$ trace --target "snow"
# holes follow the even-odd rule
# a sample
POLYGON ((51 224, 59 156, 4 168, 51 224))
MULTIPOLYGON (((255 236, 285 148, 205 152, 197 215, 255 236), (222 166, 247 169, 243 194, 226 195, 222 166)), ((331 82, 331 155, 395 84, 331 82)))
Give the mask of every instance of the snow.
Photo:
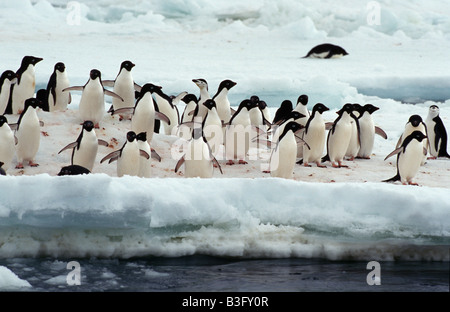
POLYGON ((31 285, 25 280, 20 279, 16 274, 6 267, 4 266, 0 266, 0 290, 5 291, 12 291, 30 287, 31 289, 31 285))
MULTIPOLYGON (((117 116, 105 115, 96 136, 110 143, 109 147, 100 146, 92 175, 73 177, 55 177, 61 168, 70 163, 71 151, 57 152, 77 138, 81 129, 77 108, 82 94, 74 90, 68 110, 63 112, 37 112, 43 123, 40 148, 35 160, 40 166, 15 169, 16 158, 5 176, 0 177, 0 224, 7 226, 18 224, 58 229, 88 226, 101 229, 112 227, 160 229, 181 226, 185 239, 182 245, 141 234, 121 233, 124 243, 115 243, 100 235, 89 238, 71 228, 66 238, 50 233, 47 248, 42 248, 47 231, 29 239, 29 229, 16 230, 11 241, 0 241, 0 257, 49 255, 101 256, 154 254, 174 256, 199 252, 223 255, 284 256, 322 256, 337 259, 360 247, 331 244, 328 251, 321 249, 323 241, 310 245, 298 240, 304 225, 309 224, 320 230, 341 229, 353 238, 361 236, 370 241, 382 232, 397 238, 432 236, 445 246, 449 241, 449 213, 450 163, 448 159, 428 160, 414 179, 420 187, 381 183, 396 174, 395 159, 383 160, 394 148, 410 115, 419 114, 425 120, 430 104, 438 105, 446 128, 450 131, 450 64, 447 59, 450 43, 450 4, 440 1, 377 1, 374 8, 358 0, 334 1, 208 1, 197 0, 175 1, 37 1, 21 0, 0 2, 1 36, 5 44, 0 53, 0 71, 17 69, 24 54, 45 58, 36 67, 36 89, 45 88, 56 62, 65 62, 71 85, 85 85, 92 68, 100 69, 103 79, 115 79, 122 61, 129 60, 136 64, 132 72, 135 81, 142 85, 149 82, 162 86, 165 93, 175 95, 184 91, 198 95, 199 90, 191 79, 202 78, 207 79, 212 96, 223 79, 230 79, 238 83, 228 94, 234 108, 244 99, 256 94, 270 106, 272 117, 282 101, 289 98, 294 104, 300 93, 309 95, 309 108, 320 101, 331 109, 323 114, 326 121, 333 121, 339 108, 346 103, 370 103, 381 108, 373 115, 375 123, 387 132, 388 140, 376 136, 373 157, 369 160, 345 161, 349 168, 324 168, 296 166, 293 180, 271 178, 262 170, 269 154, 264 150, 250 150, 258 158, 245 165, 228 166, 222 161, 223 175, 215 168, 213 179, 187 179, 173 171, 180 155, 172 149, 180 138, 156 133, 151 146, 162 156, 162 162, 152 162, 152 178, 116 177, 116 163, 100 163, 100 159, 123 145, 131 121, 119 121, 117 116), (326 60, 301 58, 314 46, 324 42, 338 44, 349 52, 348 57, 326 60), (379 4, 381 24, 369 25, 367 17, 379 4), (231 225, 234 221, 241 226, 235 234, 222 230, 220 224, 231 225), (148 242, 138 245, 136 237, 148 242), (268 239, 265 245, 255 238, 268 239)), ((390 260, 405 250, 394 244, 385 257, 390 260)), ((448 250, 435 258, 448 261, 448 250)), ((17 121, 18 115, 7 115, 9 123, 17 121)), ((106 97, 106 110, 111 104, 111 97, 106 97)), ((423 259, 429 256, 421 254, 416 258, 423 259)), ((184 103, 177 105, 182 113, 184 103)))

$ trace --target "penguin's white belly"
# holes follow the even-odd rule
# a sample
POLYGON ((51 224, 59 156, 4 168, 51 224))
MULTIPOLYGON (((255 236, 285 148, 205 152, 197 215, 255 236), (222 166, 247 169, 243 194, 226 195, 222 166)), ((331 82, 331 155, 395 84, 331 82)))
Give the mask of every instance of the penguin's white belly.
POLYGON ((72 163, 75 165, 79 165, 86 168, 92 172, 94 165, 98 149, 98 140, 95 134, 93 134, 93 129, 89 132, 85 131, 83 134, 83 137, 78 150, 75 146, 74 150, 72 163))
POLYGON ((215 114, 208 113, 205 122, 203 130, 206 139, 209 145, 214 156, 217 156, 220 148, 224 141, 223 136, 223 131, 220 118, 215 114))
POLYGON ((24 104, 25 100, 34 96, 35 88, 35 78, 34 71, 29 68, 23 73, 19 84, 15 84, 13 90, 13 97, 12 104, 13 114, 17 114, 24 109, 24 104))
MULTIPOLYGON (((139 169, 138 176, 141 177, 147 178, 151 177, 151 157, 148 159, 140 155, 139 160, 139 169)), ((146 142, 138 141, 138 145, 140 150, 147 152, 147 154, 151 156, 151 152, 150 145, 146 142)))
POLYGON ((50 93, 49 98, 49 108, 50 112, 55 111, 61 111, 66 109, 69 102, 70 94, 70 92, 62 92, 62 90, 69 87, 70 85, 69 80, 65 77, 61 77, 61 78, 57 80, 57 84, 55 89, 56 99, 56 103, 53 103, 53 97, 50 93), (50 98, 52 101, 52 103, 50 103, 50 98))
POLYGON ((243 160, 245 159, 249 149, 250 131, 250 124, 247 125, 237 124, 235 125, 230 125, 226 132, 226 139, 225 143, 226 151, 226 157, 230 160, 234 159, 243 160))
POLYGON ((228 100, 223 100, 219 102, 216 102, 217 110, 219 117, 224 123, 228 123, 231 117, 231 113, 230 104, 228 100))
POLYGON ((114 92, 122 97, 123 101, 115 97, 112 98, 112 104, 115 110, 116 109, 127 107, 133 107, 135 98, 134 83, 131 78, 123 79, 118 79, 121 77, 117 77, 119 78, 115 81, 114 88, 114 92))
MULTIPOLYGON (((427 119, 426 121, 426 125, 428 130, 427 137, 428 143, 429 141, 429 146, 427 146, 428 151, 431 156, 435 157, 439 156, 438 155, 439 146, 435 146, 435 135, 434 128, 435 124, 434 121, 427 119)), ((437 144, 440 145, 440 142, 437 144)))
POLYGON ((303 138, 307 144, 302 144, 304 145, 299 144, 303 150, 303 163, 315 162, 319 161, 323 154, 325 143, 325 126, 323 122, 322 123, 318 123, 314 124, 312 122, 309 126, 308 133, 305 134, 303 138))
POLYGON ((349 145, 351 137, 352 131, 352 127, 350 123, 340 123, 336 125, 334 133, 330 134, 329 142, 328 143, 329 149, 329 153, 330 161, 335 162, 342 161, 345 155, 349 145))
POLYGON ((117 176, 120 177, 125 176, 123 175, 137 176, 139 172, 139 160, 140 154, 136 141, 132 142, 127 142, 123 150, 121 155, 117 161, 117 176))
POLYGON ((271 156, 270 165, 271 176, 276 177, 290 179, 294 176, 293 175, 294 168, 296 161, 297 149, 297 145, 294 134, 290 132, 285 135, 278 145, 278 146, 273 152, 271 156))
POLYGON ((0 161, 4 163, 2 167, 6 172, 9 168, 13 159, 15 152, 15 143, 14 134, 6 123, 0 128, 0 161))
POLYGON ((212 177, 213 173, 213 165, 209 154, 209 150, 208 146, 204 143, 202 139, 192 140, 187 147, 187 150, 185 156, 185 177, 193 177, 208 178, 212 177))
POLYGON ((19 162, 28 161, 32 161, 37 153, 39 148, 40 142, 40 129, 39 120, 33 117, 26 114, 22 119, 19 129, 16 134, 18 142, 16 146, 17 155, 19 162))
POLYGON ((365 121, 361 120, 360 123, 360 142, 361 140, 360 148, 358 154, 359 157, 363 157, 364 158, 369 157, 371 156, 374 144, 375 136, 375 129, 374 125, 372 121, 365 121))
POLYGON ((155 96, 158 106, 158 110, 169 118, 170 122, 170 125, 164 122, 162 122, 163 127, 165 135, 171 135, 176 133, 172 133, 173 128, 178 126, 178 114, 175 106, 171 107, 169 103, 164 99, 158 95, 156 93, 155 96))
POLYGON ((401 154, 398 163, 398 169, 401 179, 402 183, 410 182, 415 176, 418 172, 423 158, 423 144, 413 139, 408 145, 405 151, 405 153, 401 154))
POLYGON ((360 147, 358 139, 358 132, 357 128, 356 123, 357 122, 353 121, 351 123, 351 134, 350 139, 346 153, 346 156, 351 157, 356 157, 360 147))
POLYGON ((153 105, 144 105, 147 103, 139 103, 132 117, 131 122, 131 129, 137 134, 142 132, 146 132, 147 136, 147 142, 151 143, 153 137, 154 131, 155 115, 155 111, 153 105))
POLYGON ((90 120, 95 124, 99 123, 102 119, 105 113, 105 109, 104 92, 100 84, 98 84, 91 86, 88 84, 84 89, 81 98, 80 102, 79 107, 80 118, 84 121, 90 120))

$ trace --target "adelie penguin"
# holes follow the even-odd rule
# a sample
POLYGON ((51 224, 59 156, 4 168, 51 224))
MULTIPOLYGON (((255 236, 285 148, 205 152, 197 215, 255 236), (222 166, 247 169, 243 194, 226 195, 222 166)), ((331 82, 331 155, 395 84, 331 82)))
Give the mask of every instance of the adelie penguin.
POLYGON ((123 101, 123 100, 120 96, 113 92, 105 89, 102 83, 101 75, 100 71, 96 69, 92 69, 90 72, 89 78, 87 82, 84 86, 75 86, 69 87, 64 89, 63 92, 74 91, 82 91, 82 93, 79 105, 79 114, 80 118, 83 122, 88 120, 94 122, 95 128, 99 128, 99 125, 104 116, 106 112, 105 107, 105 100, 104 98, 105 94, 123 101))
POLYGON ((25 100, 34 96, 36 83, 35 78, 35 65, 44 59, 43 58, 31 56, 25 56, 22 60, 20 68, 16 71, 17 82, 11 86, 10 97, 7 107, 4 114, 19 114, 23 111, 24 107, 25 100))
POLYGON ((447 151, 447 141, 448 139, 446 130, 443 122, 439 115, 439 107, 436 105, 431 105, 425 122, 427 128, 427 132, 429 148, 430 159, 435 159, 439 157, 443 157, 450 158, 450 156, 447 151))
MULTIPOLYGON (((396 145, 396 148, 399 148, 402 144, 405 138, 415 131, 420 131, 425 135, 427 135, 427 127, 425 123, 423 121, 421 116, 416 114, 410 116, 407 123, 406 123, 404 131, 400 137, 396 145)), ((428 147, 428 141, 429 140, 425 139, 421 142, 426 150, 428 147)), ((425 165, 424 164, 426 160, 426 155, 425 153, 422 160, 421 165, 425 165)))
POLYGON ((375 125, 373 119, 372 114, 379 109, 379 108, 371 104, 366 104, 360 108, 358 120, 360 129, 360 147, 356 158, 365 159, 370 159, 373 149, 375 138, 375 133, 385 139, 387 139, 387 134, 379 127, 375 125))
POLYGON ((60 176, 83 175, 89 174, 91 173, 87 168, 77 165, 69 165, 61 168, 61 169, 57 175, 60 176))
POLYGON ((402 184, 417 185, 412 180, 418 172, 421 165, 422 160, 427 151, 423 146, 422 141, 426 138, 425 134, 420 131, 414 131, 404 139, 402 145, 398 148, 386 156, 385 160, 392 156, 397 155, 397 174, 393 177, 382 182, 390 182, 401 181, 402 184))
POLYGON ((322 59, 339 58, 349 54, 347 52, 344 48, 333 44, 328 43, 324 43, 316 46, 311 49, 303 58, 318 58, 322 59))
POLYGON ((237 83, 231 80, 227 79, 221 82, 216 93, 212 98, 215 101, 219 117, 224 123, 228 123, 232 115, 232 111, 230 105, 229 99, 228 98, 228 94, 231 88, 233 88, 237 83))
POLYGON ((211 97, 209 93, 208 84, 206 80, 202 78, 198 78, 200 79, 193 79, 192 81, 197 85, 200 90, 200 93, 198 99, 199 110, 197 115, 202 117, 203 118, 205 117, 206 113, 206 108, 202 105, 207 99, 211 99, 211 97))
POLYGON ((60 150, 58 154, 68 149, 72 149, 71 164, 74 165, 78 165, 88 169, 88 170, 92 172, 97 154, 99 144, 100 145, 108 147, 109 146, 108 142, 97 138, 96 133, 94 127, 94 123, 91 121, 85 121, 82 126, 82 129, 76 141, 69 144, 60 150))
POLYGON ((8 101, 10 100, 10 94, 12 86, 13 85, 18 82, 17 81, 17 77, 16 75, 13 71, 9 70, 5 70, 0 77, 0 115, 4 115, 8 105, 8 101))
POLYGON ((54 70, 48 81, 47 88, 38 90, 36 97, 43 103, 42 108, 45 111, 53 112, 54 111, 64 111, 71 102, 71 92, 63 92, 63 90, 69 87, 70 83, 67 74, 66 68, 64 63, 59 62, 54 65, 54 70))

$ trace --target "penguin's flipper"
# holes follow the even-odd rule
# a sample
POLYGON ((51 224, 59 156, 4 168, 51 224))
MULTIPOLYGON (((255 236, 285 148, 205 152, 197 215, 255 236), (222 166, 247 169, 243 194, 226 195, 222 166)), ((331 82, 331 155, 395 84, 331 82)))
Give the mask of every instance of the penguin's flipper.
POLYGON ((13 130, 17 130, 18 126, 18 123, 11 123, 13 124, 8 124, 12 131, 13 130))
POLYGON ((109 143, 104 140, 100 139, 98 139, 98 145, 104 146, 108 147, 109 145, 109 143))
POLYGON ((141 92, 142 86, 141 86, 135 82, 134 83, 134 90, 138 92, 139 94, 141 92))
POLYGON ((119 156, 121 152, 120 150, 115 150, 117 151, 114 151, 105 156, 103 159, 101 159, 100 163, 102 163, 106 160, 116 157, 118 157, 119 156))
POLYGON ((150 157, 150 155, 145 151, 141 149, 138 151, 140 152, 140 156, 145 157, 147 159, 151 158, 150 157))
POLYGON ((272 141, 265 139, 259 139, 257 136, 256 138, 252 140, 252 142, 256 142, 258 145, 259 146, 260 144, 264 145, 269 148, 272 148, 272 141))
POLYGON ((332 128, 334 124, 334 122, 326 122, 325 125, 325 129, 328 130, 332 129, 332 128))
POLYGON ((428 152, 427 148, 425 147, 424 146, 423 151, 424 156, 426 156, 428 152))
POLYGON ((176 165, 175 169, 175 173, 177 173, 177 172, 182 165, 184 164, 185 160, 184 154, 183 157, 180 158, 176 165))
POLYGON ((222 169, 217 159, 213 156, 212 155, 212 160, 215 165, 216 163, 216 165, 219 169, 222 175, 223 173, 222 169))
POLYGON ((108 165, 109 164, 115 161, 119 158, 118 154, 117 156, 115 156, 109 159, 108 165))
POLYGON ((123 107, 125 108, 120 108, 116 110, 112 109, 111 115, 122 114, 133 114, 135 109, 135 107, 123 107))
POLYGON ((155 117, 156 119, 166 122, 169 126, 170 124, 170 119, 164 114, 160 112, 156 111, 155 112, 155 117))
POLYGON ((109 96, 114 97, 121 100, 122 102, 124 101, 123 98, 116 93, 109 90, 104 89, 104 93, 109 96))
POLYGON ((161 158, 159 154, 152 148, 151 151, 151 157, 159 162, 161 162, 161 158))
POLYGON ((402 139, 403 135, 401 135, 398 140, 396 146, 396 148, 399 148, 400 147, 402 143, 402 139))
POLYGON ((103 86, 110 87, 114 87, 115 81, 116 80, 102 80, 102 82, 103 86))
POLYGON ((69 92, 68 104, 70 104, 72 102, 72 98, 70 93, 69 92))
POLYGON ((386 156, 384 160, 385 160, 399 153, 403 150, 403 147, 402 146, 398 148, 393 151, 388 155, 386 156))
POLYGON ((68 87, 62 90, 62 92, 71 91, 82 91, 84 90, 84 86, 70 86, 72 87, 68 87))
POLYGON ((177 105, 183 97, 187 95, 189 93, 185 91, 173 97, 172 102, 175 105, 177 105))
POLYGON ((387 139, 387 135, 384 130, 377 126, 375 126, 375 133, 379 135, 385 139, 387 139))
POLYGON ((307 141, 302 140, 304 139, 300 137, 296 135, 295 134, 297 144, 304 145, 302 144, 306 145, 309 150, 311 149, 309 145, 305 142, 307 141))
POLYGON ((78 142, 76 141, 71 143, 70 143, 60 150, 58 153, 59 154, 65 150, 70 149, 72 149, 77 146, 78 142))
POLYGON ((384 182, 391 182, 400 181, 401 179, 399 174, 397 172, 397 175, 389 179, 381 181, 384 182))

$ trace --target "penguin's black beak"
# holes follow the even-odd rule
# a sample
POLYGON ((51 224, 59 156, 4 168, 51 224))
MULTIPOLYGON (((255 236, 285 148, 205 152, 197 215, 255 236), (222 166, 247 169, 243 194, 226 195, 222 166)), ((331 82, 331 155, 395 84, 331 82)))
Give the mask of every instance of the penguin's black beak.
POLYGON ((35 57, 33 61, 34 65, 38 63, 43 60, 43 58, 35 57))

